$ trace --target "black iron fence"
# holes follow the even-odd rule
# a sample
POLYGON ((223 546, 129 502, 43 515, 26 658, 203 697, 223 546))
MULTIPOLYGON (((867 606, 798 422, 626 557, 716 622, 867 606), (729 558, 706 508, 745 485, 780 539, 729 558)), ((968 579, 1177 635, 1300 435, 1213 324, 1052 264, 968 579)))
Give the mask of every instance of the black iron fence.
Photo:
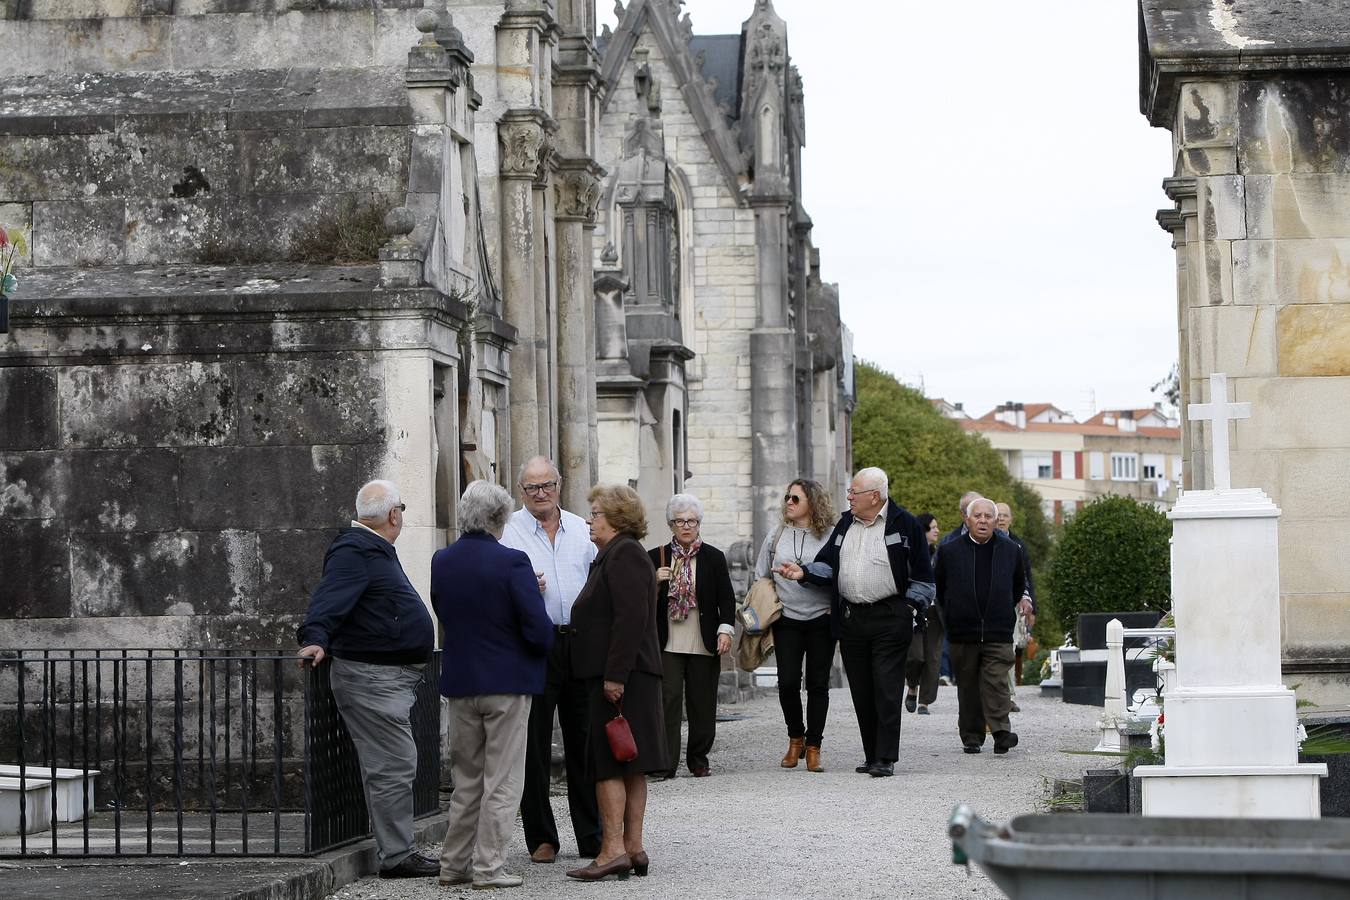
MULTIPOLYGON (((300 667, 294 654, 202 648, 194 649, 0 649, 0 800, 17 810, 17 833, 0 834, 0 857, 57 856, 244 856, 316 854, 369 835, 369 822, 356 751, 339 714, 329 683, 328 665, 300 667)), ((439 652, 429 662, 411 717, 418 750, 415 816, 438 811, 440 774, 439 652)))

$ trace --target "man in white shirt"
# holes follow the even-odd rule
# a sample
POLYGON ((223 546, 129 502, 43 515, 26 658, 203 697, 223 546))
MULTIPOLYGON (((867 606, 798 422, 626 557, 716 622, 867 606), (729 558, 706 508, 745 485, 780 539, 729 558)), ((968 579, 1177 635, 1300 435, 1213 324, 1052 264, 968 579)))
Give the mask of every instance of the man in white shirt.
POLYGON ((592 859, 600 853, 601 829, 595 791, 585 778, 585 752, 587 740, 587 700, 584 683, 570 675, 571 606, 584 586, 597 551, 584 519, 560 508, 561 477, 558 468, 547 458, 539 455, 523 464, 517 482, 524 506, 509 518, 501 543, 528 554, 545 599, 546 609, 556 631, 555 641, 549 656, 545 693, 533 698, 529 721, 524 792, 521 805, 522 822, 532 862, 553 863, 561 846, 550 798, 552 742, 555 708, 562 729, 570 814, 581 859, 592 859))

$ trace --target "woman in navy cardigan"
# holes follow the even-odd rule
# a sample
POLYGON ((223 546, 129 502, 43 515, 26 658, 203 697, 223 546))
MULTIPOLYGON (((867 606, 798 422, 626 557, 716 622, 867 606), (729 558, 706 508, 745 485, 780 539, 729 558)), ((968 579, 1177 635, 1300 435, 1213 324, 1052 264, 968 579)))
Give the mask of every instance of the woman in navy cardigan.
POLYGON ((460 539, 432 557, 431 600, 444 632, 440 692, 449 699, 453 791, 449 811, 449 824, 441 858, 440 885, 472 884, 476 888, 513 887, 523 883, 522 877, 504 872, 506 852, 523 790, 528 715, 532 697, 544 691, 546 659, 555 634, 527 554, 498 543, 514 504, 505 489, 485 481, 475 481, 464 491, 459 512, 460 539))

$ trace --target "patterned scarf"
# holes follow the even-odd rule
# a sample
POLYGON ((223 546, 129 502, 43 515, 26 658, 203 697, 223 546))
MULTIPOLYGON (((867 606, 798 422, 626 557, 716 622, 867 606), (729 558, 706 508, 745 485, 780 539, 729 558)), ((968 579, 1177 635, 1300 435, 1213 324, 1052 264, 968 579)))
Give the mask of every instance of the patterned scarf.
POLYGON ((678 540, 671 540, 671 564, 672 572, 668 594, 668 614, 671 621, 684 621, 696 604, 692 566, 693 558, 703 545, 701 539, 696 539, 688 549, 681 546, 678 540))

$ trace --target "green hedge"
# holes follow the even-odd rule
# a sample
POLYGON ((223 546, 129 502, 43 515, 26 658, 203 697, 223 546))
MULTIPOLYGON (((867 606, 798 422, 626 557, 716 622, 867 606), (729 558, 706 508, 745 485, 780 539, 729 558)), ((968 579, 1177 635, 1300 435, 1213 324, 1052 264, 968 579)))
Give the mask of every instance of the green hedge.
POLYGON ((1170 606, 1170 550, 1171 524, 1160 510, 1127 497, 1107 496, 1089 503, 1063 528, 1047 575, 1057 614, 1065 627, 1076 630, 1077 616, 1082 613, 1152 610, 1166 611, 1170 606))

